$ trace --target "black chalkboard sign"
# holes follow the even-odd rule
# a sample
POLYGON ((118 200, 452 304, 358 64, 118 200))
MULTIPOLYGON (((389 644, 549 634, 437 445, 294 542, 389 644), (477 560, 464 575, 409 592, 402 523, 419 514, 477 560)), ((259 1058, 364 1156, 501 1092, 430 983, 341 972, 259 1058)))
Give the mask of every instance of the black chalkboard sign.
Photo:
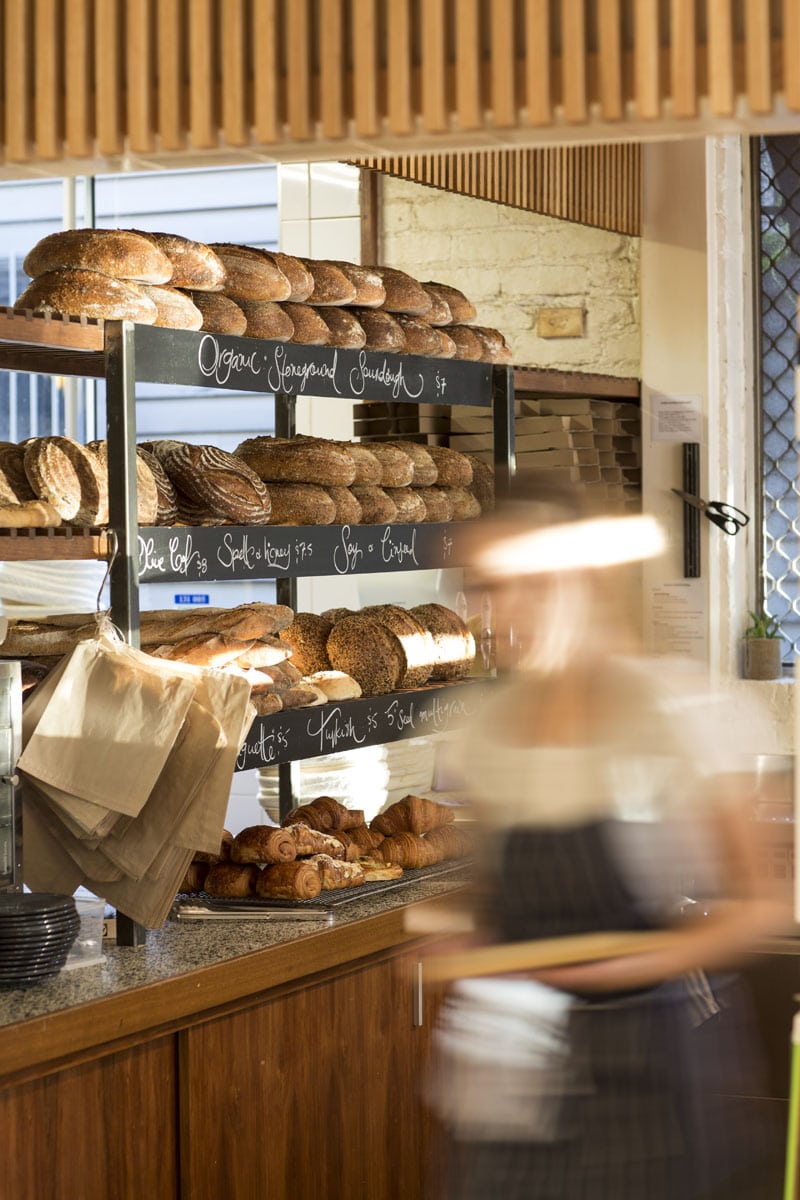
POLYGON ((290 710, 255 719, 237 760, 237 771, 253 769, 427 735, 459 726, 477 715, 484 690, 490 684, 485 680, 467 680, 456 683, 428 686, 422 689, 290 710))
POLYGON ((351 526, 147 527, 139 529, 139 582, 251 580, 437 569, 462 565, 468 524, 426 523, 351 526))
POLYGON ((491 406, 491 364, 296 344, 136 325, 136 378, 140 381, 265 393, 413 403, 491 406))

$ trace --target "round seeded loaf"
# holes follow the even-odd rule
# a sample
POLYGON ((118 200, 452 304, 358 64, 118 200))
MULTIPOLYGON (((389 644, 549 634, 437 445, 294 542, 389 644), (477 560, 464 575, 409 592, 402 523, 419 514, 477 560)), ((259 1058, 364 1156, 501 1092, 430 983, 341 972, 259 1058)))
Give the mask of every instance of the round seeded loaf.
POLYGON ((114 229, 70 229, 44 236, 29 252, 23 262, 23 270, 34 279, 51 272, 67 269, 84 269, 118 279, 132 280, 155 284, 169 283, 173 275, 172 263, 166 254, 146 236, 134 231, 114 229))
POLYGON ((353 482, 359 484, 371 483, 379 485, 382 477, 382 467, 379 461, 365 444, 351 442, 337 443, 352 459, 355 465, 355 476, 353 482))
POLYGON ((456 521, 473 520, 481 515, 481 507, 476 497, 470 489, 457 487, 445 487, 444 490, 452 506, 452 519, 456 521))
POLYGON ((110 319, 129 320, 144 324, 155 324, 158 313, 155 303, 134 283, 110 277, 96 271, 85 269, 57 269, 41 275, 34 279, 18 298, 14 305, 14 310, 64 314, 71 316, 84 316, 94 319, 110 319))
POLYGON ((411 458, 413 473, 410 485, 414 487, 426 487, 435 484, 438 478, 438 469, 435 462, 426 445, 414 442, 394 439, 390 444, 401 450, 411 458))
POLYGON ((433 637, 421 622, 409 611, 398 606, 386 604, 374 606, 362 610, 362 615, 370 616, 394 634, 402 648, 405 664, 398 686, 402 688, 414 688, 423 686, 428 680, 435 665, 437 656, 433 637))
POLYGON ((468 459, 460 452, 447 447, 433 445, 427 447, 428 451, 436 464, 438 473, 437 484, 444 487, 469 487, 472 481, 472 468, 468 459))
POLYGON ((425 505, 426 514, 424 518, 425 522, 446 522, 451 520, 453 515, 452 506, 445 490, 437 485, 418 489, 419 494, 425 505))
POLYGON ((330 670, 332 666, 327 649, 328 638, 333 628, 333 623, 314 613, 298 612, 289 626, 282 631, 280 638, 292 647, 292 664, 306 676, 318 671, 330 670))
POLYGON ((404 450, 395 445, 385 442, 368 442, 370 452, 375 455, 381 466, 380 487, 402 487, 410 484, 414 474, 414 467, 410 455, 404 450))
POLYGON ((468 627, 455 612, 442 605, 434 603, 415 606, 410 611, 431 634, 435 648, 435 662, 430 676, 431 680, 448 680, 462 678, 468 674, 475 657, 475 645, 473 636, 468 627))
POLYGON ((362 507, 358 499, 350 488, 342 487, 329 487, 325 489, 335 506, 335 514, 333 523, 344 525, 356 525, 362 522, 362 507))
POLYGON ((418 494, 418 489, 410 487, 401 487, 397 488, 385 488, 386 493, 395 505, 397 510, 396 523, 415 523, 424 522, 426 517, 426 507, 424 501, 418 494))
POLYGON ((356 680, 365 696, 388 694, 397 688, 406 669, 405 657, 397 637, 388 629, 373 618, 359 615, 344 618, 333 625, 327 640, 327 651, 331 668, 349 674, 356 680))
POLYGON ((473 471, 473 478, 470 489, 477 499, 483 512, 493 511, 495 502, 494 470, 492 465, 474 454, 466 453, 465 456, 471 464, 473 471))
POLYGON ((362 509, 362 516, 361 520, 363 524, 384 524, 397 522, 397 507, 387 492, 382 487, 371 484, 354 484, 351 489, 356 497, 362 509))

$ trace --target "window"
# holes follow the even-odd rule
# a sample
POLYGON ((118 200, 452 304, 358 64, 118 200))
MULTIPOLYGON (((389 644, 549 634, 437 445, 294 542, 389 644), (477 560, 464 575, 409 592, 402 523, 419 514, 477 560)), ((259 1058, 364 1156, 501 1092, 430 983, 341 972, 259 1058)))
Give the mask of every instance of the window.
POLYGON ((782 633, 793 654, 800 652, 800 590, 798 586, 798 494, 798 465, 795 428, 795 368, 797 357, 798 299, 800 295, 800 137, 787 135, 757 139, 757 175, 760 261, 760 310, 761 454, 763 478, 762 563, 765 608, 779 620, 782 633))

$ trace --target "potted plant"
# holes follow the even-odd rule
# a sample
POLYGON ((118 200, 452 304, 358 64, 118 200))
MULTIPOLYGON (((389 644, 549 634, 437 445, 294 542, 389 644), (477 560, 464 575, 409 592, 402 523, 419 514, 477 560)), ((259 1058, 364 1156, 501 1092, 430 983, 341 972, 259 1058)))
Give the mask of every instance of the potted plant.
POLYGON ((743 638, 743 656, 744 678, 758 680, 779 679, 782 675, 782 656, 783 644, 777 618, 767 613, 763 609, 759 612, 750 611, 749 615, 751 623, 745 631, 743 638))

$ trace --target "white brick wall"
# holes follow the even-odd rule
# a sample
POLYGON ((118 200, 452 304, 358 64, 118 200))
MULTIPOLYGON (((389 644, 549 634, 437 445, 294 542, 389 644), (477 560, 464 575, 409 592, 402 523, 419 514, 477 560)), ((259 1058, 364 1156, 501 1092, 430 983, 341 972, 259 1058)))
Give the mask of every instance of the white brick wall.
POLYGON ((386 176, 380 182, 382 262, 408 271, 418 278, 438 280, 461 288, 478 307, 478 322, 501 329, 513 348, 515 364, 638 376, 640 367, 639 283, 639 239, 616 234, 441 191, 386 176), (579 307, 586 311, 584 338, 544 339, 536 336, 536 314, 541 307, 579 307))

